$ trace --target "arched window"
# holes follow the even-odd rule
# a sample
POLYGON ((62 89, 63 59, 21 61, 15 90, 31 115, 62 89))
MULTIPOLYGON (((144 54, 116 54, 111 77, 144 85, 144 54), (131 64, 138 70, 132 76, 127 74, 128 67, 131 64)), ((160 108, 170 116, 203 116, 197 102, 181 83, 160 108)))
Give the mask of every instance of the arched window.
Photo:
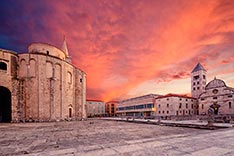
POLYGON ((0 62, 0 70, 7 70, 7 64, 4 62, 0 62))
POLYGON ((19 77, 27 77, 27 69, 28 71, 27 65, 25 59, 21 59, 19 69, 19 77))
POLYGON ((36 75, 36 61, 33 59, 30 60, 30 64, 29 73, 30 77, 35 77, 36 75))
POLYGON ((72 76, 71 72, 68 72, 67 76, 68 75, 67 79, 69 80, 67 80, 70 85, 72 82, 72 76))

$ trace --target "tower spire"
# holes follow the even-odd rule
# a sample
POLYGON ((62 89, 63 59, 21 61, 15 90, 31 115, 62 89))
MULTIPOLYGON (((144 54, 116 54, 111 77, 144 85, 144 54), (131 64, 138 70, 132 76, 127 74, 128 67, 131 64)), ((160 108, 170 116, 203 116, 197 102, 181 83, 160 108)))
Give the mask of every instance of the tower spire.
POLYGON ((67 58, 69 56, 67 47, 66 38, 64 34, 64 37, 63 44, 61 49, 65 54, 67 58))

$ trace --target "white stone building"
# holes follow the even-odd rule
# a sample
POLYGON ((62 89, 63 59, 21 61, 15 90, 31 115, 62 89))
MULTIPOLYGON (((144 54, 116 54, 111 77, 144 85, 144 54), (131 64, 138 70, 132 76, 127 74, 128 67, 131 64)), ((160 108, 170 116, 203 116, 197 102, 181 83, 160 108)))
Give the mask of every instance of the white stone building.
POLYGON ((160 96, 156 98, 155 99, 155 106, 156 110, 155 112, 155 116, 161 117, 182 116, 192 116, 197 114, 197 99, 195 98, 189 97, 185 95, 173 94, 168 94, 164 96, 160 96))
POLYGON ((41 43, 32 43, 28 48, 28 52, 19 54, 11 51, 0 49, 0 122, 21 121, 51 121, 69 119, 80 119, 86 117, 85 105, 86 99, 86 74, 81 70, 77 68, 71 63, 71 59, 68 53, 65 39, 62 48, 60 49, 52 45, 41 43))
POLYGON ((100 100, 87 100, 86 103, 87 117, 103 116, 105 115, 105 102, 100 100))

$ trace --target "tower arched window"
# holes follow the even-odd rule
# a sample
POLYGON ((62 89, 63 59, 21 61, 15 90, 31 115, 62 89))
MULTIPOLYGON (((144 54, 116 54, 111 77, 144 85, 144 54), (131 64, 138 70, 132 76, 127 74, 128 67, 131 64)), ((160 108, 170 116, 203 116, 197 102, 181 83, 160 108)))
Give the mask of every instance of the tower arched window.
POLYGON ((0 70, 7 70, 7 64, 4 62, 0 62, 0 70))

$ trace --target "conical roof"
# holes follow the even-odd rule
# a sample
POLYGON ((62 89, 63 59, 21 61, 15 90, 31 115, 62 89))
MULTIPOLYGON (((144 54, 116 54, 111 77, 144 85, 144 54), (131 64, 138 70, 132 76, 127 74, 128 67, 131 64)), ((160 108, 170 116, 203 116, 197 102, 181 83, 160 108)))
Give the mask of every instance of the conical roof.
POLYGON ((192 73, 195 72, 202 70, 206 71, 203 66, 199 63, 198 63, 192 71, 192 73))
POLYGON ((67 58, 69 56, 67 47, 65 35, 64 38, 63 44, 61 49, 65 54, 67 58))

